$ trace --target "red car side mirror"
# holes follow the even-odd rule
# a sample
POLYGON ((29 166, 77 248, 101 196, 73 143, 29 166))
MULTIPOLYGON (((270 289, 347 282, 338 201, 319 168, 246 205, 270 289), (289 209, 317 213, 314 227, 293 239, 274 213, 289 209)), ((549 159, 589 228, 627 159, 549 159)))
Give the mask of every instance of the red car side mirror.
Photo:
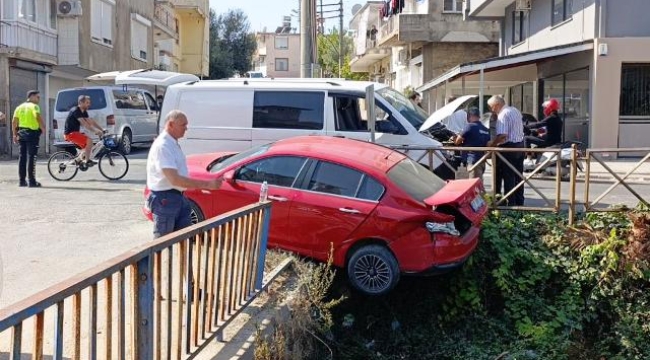
POLYGON ((235 172, 234 170, 231 170, 224 173, 223 178, 224 181, 231 185, 236 185, 235 172))

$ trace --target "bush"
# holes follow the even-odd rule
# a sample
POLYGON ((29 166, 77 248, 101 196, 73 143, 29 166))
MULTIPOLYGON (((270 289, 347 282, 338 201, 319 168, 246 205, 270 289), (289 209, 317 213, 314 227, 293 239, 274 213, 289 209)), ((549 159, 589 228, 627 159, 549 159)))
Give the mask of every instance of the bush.
MULTIPOLYGON (((442 276, 425 278, 404 278, 388 296, 370 298, 344 290, 347 299, 330 308, 332 322, 324 321, 325 327, 312 327, 316 335, 331 348, 336 359, 611 359, 649 359, 650 354, 650 214, 646 211, 588 214, 571 228, 561 216, 515 212, 503 213, 495 211, 484 221, 479 248, 461 269, 442 276)), ((338 297, 340 285, 330 289, 329 297, 338 297)), ((305 356, 312 359, 323 358, 318 356, 305 356)), ((327 298, 322 291, 318 297, 327 298)))

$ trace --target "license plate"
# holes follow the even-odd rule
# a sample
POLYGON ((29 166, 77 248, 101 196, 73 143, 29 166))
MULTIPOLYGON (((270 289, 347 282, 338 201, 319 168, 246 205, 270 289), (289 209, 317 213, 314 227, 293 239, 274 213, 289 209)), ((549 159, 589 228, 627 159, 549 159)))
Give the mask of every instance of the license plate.
POLYGON ((485 202, 483 198, 479 195, 471 202, 471 206, 474 212, 478 212, 485 204, 485 202))

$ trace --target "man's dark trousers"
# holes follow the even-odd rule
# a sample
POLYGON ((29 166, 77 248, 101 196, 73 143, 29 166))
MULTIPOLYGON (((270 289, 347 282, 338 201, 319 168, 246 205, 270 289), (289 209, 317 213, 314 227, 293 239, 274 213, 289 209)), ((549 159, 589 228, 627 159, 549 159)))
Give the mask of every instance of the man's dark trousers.
POLYGON ((19 179, 20 183, 25 183, 27 178, 29 179, 29 183, 32 184, 36 183, 35 174, 35 163, 38 150, 41 131, 37 130, 25 129, 23 128, 18 130, 19 150, 19 179))
MULTIPOLYGON (((499 160, 497 167, 497 172, 501 174, 499 177, 503 179, 503 194, 506 195, 522 181, 521 177, 514 171, 502 160, 499 160)), ((523 174, 523 170, 524 152, 502 152, 503 157, 521 174, 523 174)), ((525 198, 524 195, 524 186, 520 186, 507 200, 508 206, 523 206, 525 198)), ((523 148, 525 143, 521 142, 522 143, 508 143, 501 145, 501 147, 508 148, 523 148)))

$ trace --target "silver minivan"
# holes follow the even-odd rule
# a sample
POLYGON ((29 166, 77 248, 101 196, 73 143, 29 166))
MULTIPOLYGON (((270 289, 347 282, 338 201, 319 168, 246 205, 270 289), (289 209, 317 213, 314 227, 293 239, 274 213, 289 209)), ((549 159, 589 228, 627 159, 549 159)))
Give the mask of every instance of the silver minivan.
MULTIPOLYGON (((113 86, 94 86, 60 90, 56 96, 53 123, 55 141, 64 141, 64 134, 65 122, 70 110, 77 105, 78 97, 82 95, 90 96, 91 106, 88 112, 91 117, 110 132, 118 136, 120 148, 126 155, 131 152, 133 144, 142 144, 151 143, 157 135, 157 124, 159 113, 158 105, 153 95, 145 90, 133 87, 113 86)), ((88 132, 88 136, 96 140, 96 135, 88 132)))

